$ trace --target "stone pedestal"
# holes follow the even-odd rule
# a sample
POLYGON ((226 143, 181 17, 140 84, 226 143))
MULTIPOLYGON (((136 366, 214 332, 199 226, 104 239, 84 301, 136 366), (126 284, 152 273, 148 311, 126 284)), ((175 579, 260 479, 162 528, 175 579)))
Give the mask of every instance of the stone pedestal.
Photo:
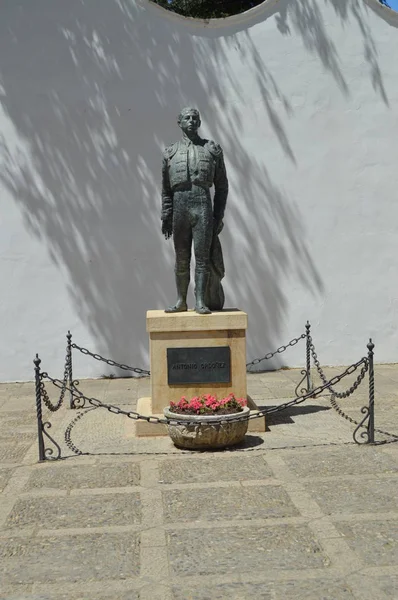
MULTIPOLYGON (((200 315, 193 311, 169 314, 161 310, 148 310, 146 321, 150 344, 151 397, 138 399, 137 410, 140 414, 163 417, 163 409, 172 401, 178 401, 183 395, 188 398, 209 393, 215 394, 219 397, 224 397, 232 392, 237 397, 247 397, 246 372, 246 342, 247 314, 236 309, 218 311, 208 315, 200 315), (167 354, 168 349, 198 349, 187 352, 201 353, 200 349, 223 347, 223 352, 228 354, 230 358, 229 380, 222 383, 192 383, 170 383, 167 354)), ((136 436, 167 435, 166 426, 140 421, 136 421, 136 436)), ((249 421, 249 431, 265 431, 265 418, 249 421)), ((202 362, 198 364, 188 362, 188 368, 204 369, 213 367, 215 363, 202 362)), ((185 379, 190 379, 190 375, 186 375, 186 366, 182 363, 175 366, 184 372, 185 379)), ((209 378, 208 374, 203 376, 203 380, 209 378)), ((250 408, 257 408, 251 403, 250 408)))

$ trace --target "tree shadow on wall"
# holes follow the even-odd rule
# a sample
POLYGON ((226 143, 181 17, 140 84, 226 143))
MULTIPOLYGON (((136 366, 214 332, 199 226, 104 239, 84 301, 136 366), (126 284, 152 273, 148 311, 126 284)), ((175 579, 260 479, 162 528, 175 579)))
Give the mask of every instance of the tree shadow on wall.
MULTIPOLYGON (((269 124, 289 163, 297 162, 281 117, 291 115, 292 109, 253 43, 249 28, 245 32, 245 44, 240 44, 239 28, 207 29, 166 17, 159 8, 142 1, 59 2, 51 10, 43 0, 29 10, 30 2, 18 0, 4 8, 0 35, 1 104, 8 130, 0 136, 1 179, 20 207, 27 230, 47 245, 52 261, 67 272, 69 292, 80 316, 97 343, 97 349, 117 360, 142 366, 147 357, 145 309, 165 307, 174 297, 172 246, 160 237, 160 169, 162 148, 179 137, 175 119, 181 106, 192 104, 200 107, 206 119, 206 133, 223 144, 232 184, 224 242, 227 249, 227 301, 250 311, 251 322, 255 324, 248 353, 257 355, 281 343, 279 335, 289 304, 284 292, 284 278, 297 277, 311 294, 322 293, 322 283, 306 247, 305 232, 299 212, 281 188, 275 184, 261 157, 253 157, 236 144, 244 135, 241 110, 254 110, 243 83, 237 80, 228 53, 235 46, 240 58, 254 74, 269 124), (229 106, 225 91, 229 84, 244 107, 229 106), (228 121, 212 106, 228 106, 228 121), (223 71, 223 84, 216 75, 223 71)), ((280 29, 285 36, 293 26, 332 74, 343 91, 349 90, 339 69, 336 51, 327 35, 320 14, 307 17, 311 1, 305 0, 306 13, 294 8, 298 3, 281 0, 277 9, 280 29)))
MULTIPOLYGON (((331 73, 343 93, 349 96, 349 88, 342 71, 340 59, 337 48, 328 33, 320 8, 321 1, 317 0, 301 0, 297 2, 280 2, 275 10, 278 27, 283 35, 289 35, 295 33, 300 35, 306 48, 318 57, 327 71, 331 73)), ((343 23, 356 23, 362 36, 364 61, 368 64, 370 78, 374 89, 380 96, 385 104, 388 105, 388 100, 378 60, 377 48, 365 15, 368 10, 362 0, 323 0, 326 5, 331 5, 343 23)))

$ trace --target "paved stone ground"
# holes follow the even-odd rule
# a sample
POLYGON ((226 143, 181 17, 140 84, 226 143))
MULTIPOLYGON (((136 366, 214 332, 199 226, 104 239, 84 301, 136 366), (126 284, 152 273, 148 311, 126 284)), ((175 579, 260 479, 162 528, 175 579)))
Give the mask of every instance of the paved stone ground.
MULTIPOLYGON (((167 438, 133 438, 134 422, 101 409, 75 412, 64 408, 50 416, 52 436, 59 441, 65 460, 38 464, 33 383, 0 385, 0 599, 171 600, 299 600, 369 600, 398 599, 398 439, 377 433, 378 441, 389 442, 373 446, 356 446, 351 439, 354 426, 331 408, 328 396, 309 401, 270 418, 266 434, 249 434, 244 445, 230 451, 196 454, 177 450, 167 438), (64 429, 77 414, 83 414, 71 431, 72 442, 85 454, 77 457, 63 442, 64 429)), ((376 426, 398 436, 398 365, 376 366, 376 426)), ((294 389, 301 376, 298 370, 282 370, 277 372, 249 375, 249 393, 261 405, 274 405, 294 397, 294 389)), ((81 388, 88 395, 125 407, 134 408, 138 397, 148 395, 148 379, 82 381, 81 388)), ((360 408, 367 403, 367 381, 355 394, 340 403, 350 418, 361 418, 360 408)), ((326 369, 330 377, 342 369, 326 369)))

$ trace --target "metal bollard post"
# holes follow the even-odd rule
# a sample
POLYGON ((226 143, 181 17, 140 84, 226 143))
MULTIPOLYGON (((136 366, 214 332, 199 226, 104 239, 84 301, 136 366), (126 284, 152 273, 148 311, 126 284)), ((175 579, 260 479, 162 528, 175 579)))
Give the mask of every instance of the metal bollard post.
POLYGON ((41 385, 40 368, 41 360, 37 354, 34 360, 35 368, 35 381, 36 403, 37 422, 38 428, 38 438, 39 458, 39 462, 42 462, 46 460, 45 455, 45 451, 43 435, 42 407, 41 389, 41 385))
POLYGON ((311 326, 309 321, 308 320, 305 326, 306 330, 306 374, 307 390, 308 392, 312 390, 313 388, 311 378, 311 365, 310 342, 311 337, 310 333, 310 330, 311 326))
POLYGON ((368 350, 369 372, 369 406, 368 435, 368 443, 375 444, 374 427, 374 390, 375 386, 374 377, 374 353, 373 351, 375 346, 371 338, 367 346, 368 350))
POLYGON ((74 398, 72 390, 73 390, 73 382, 72 359, 72 335, 69 329, 66 338, 67 336, 67 351, 68 373, 68 386, 70 390, 69 397, 70 395, 69 402, 69 409, 75 408, 74 402, 74 398))

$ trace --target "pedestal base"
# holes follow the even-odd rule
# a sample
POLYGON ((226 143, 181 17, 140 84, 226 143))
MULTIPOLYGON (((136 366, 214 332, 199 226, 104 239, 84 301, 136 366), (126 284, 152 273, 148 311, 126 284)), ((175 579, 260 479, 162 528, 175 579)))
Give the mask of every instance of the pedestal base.
MULTIPOLYGON (((150 423, 144 420, 137 420, 135 423, 135 437, 159 437, 168 435, 167 426, 162 424, 150 423)), ((161 418, 164 418, 163 413, 153 414, 152 409, 152 401, 150 397, 143 397, 138 400, 137 407, 137 412, 142 415, 161 418)), ((249 420, 248 433, 264 433, 266 430, 266 422, 265 417, 258 418, 249 420)), ((259 410, 253 400, 248 398, 248 405, 250 409, 250 415, 259 410)))
MULTIPOLYGON (((142 415, 164 418, 163 409, 169 406, 171 401, 177 402, 183 396, 190 398, 210 393, 222 398, 232 393, 239 398, 247 398, 246 357, 246 342, 247 314, 237 309, 227 309, 207 315, 200 315, 192 311, 180 313, 166 313, 160 310, 151 310, 147 312, 147 329, 150 341, 151 385, 151 397, 139 398, 136 411, 142 415), (213 376, 211 370, 218 367, 226 369, 213 376), (199 358, 203 355, 212 356, 215 351, 215 358, 199 358)), ((135 423, 135 436, 140 437, 168 435, 167 426, 138 419, 135 423)), ((266 432, 265 417, 249 420, 248 432, 266 432)), ((258 411, 256 404, 248 397, 248 405, 251 411, 258 411)))
MULTIPOLYGON (((144 420, 137 420, 135 424, 135 437, 145 437, 166 436, 168 435, 167 426, 162 424, 150 423, 144 420)), ((151 397, 144 397, 137 400, 137 412, 142 415, 161 418, 164 418, 163 413, 153 414, 152 409, 152 401, 151 397)))
POLYGON ((147 329, 150 341, 151 387, 151 396, 152 408, 155 414, 162 413, 163 409, 169 405, 171 401, 178 402, 182 395, 190 398, 207 394, 216 394, 220 399, 233 392, 237 398, 246 397, 246 340, 247 314, 236 309, 229 309, 206 315, 200 315, 193 311, 170 314, 160 310, 151 310, 147 312, 147 329), (184 351, 200 353, 201 348, 217 352, 218 347, 222 353, 226 351, 230 354, 230 369, 228 375, 229 379, 213 379, 208 371, 201 368, 219 363, 211 361, 224 361, 226 358, 213 358, 209 361, 184 358, 174 364, 169 365, 168 352, 184 351), (177 381, 170 378, 170 369, 175 373, 188 374, 186 380, 177 381), (193 376, 199 372, 202 379, 197 379, 193 376))

